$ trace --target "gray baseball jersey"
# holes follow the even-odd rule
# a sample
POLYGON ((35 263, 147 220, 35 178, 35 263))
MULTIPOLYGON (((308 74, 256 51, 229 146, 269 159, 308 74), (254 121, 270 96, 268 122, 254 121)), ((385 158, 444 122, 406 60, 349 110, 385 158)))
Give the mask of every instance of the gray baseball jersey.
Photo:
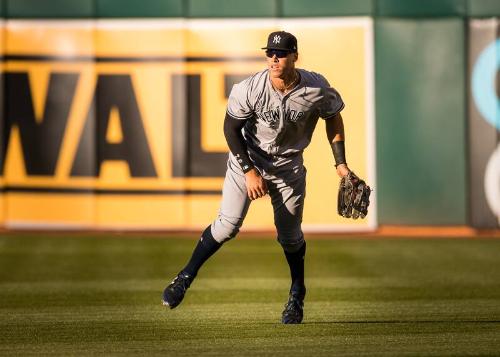
POLYGON ((233 86, 228 102, 227 111, 230 116, 236 119, 248 119, 243 130, 250 157, 257 167, 271 172, 278 167, 301 164, 303 151, 309 144, 319 116, 325 119, 335 115, 343 109, 344 104, 338 92, 330 86, 327 80, 320 74, 301 69, 297 69, 300 75, 300 83, 293 89, 284 95, 273 87, 270 80, 268 70, 261 71, 239 83, 233 86))
MULTIPOLYGON (((278 240, 286 251, 293 252, 302 246, 303 236, 301 228, 306 182, 306 170, 303 165, 302 152, 309 144, 319 117, 329 118, 335 115, 343 109, 344 104, 338 92, 332 88, 324 77, 316 73, 298 69, 300 76, 300 83, 287 94, 283 95, 273 88, 267 70, 258 73, 235 85, 230 94, 227 109, 228 114, 235 119, 248 119, 243 129, 249 156, 266 181, 273 208, 278 240)), ((211 225, 211 232, 215 240, 221 242, 235 237, 244 220, 251 202, 247 195, 245 175, 234 155, 229 153, 228 167, 224 182, 221 206, 218 215, 211 225)))

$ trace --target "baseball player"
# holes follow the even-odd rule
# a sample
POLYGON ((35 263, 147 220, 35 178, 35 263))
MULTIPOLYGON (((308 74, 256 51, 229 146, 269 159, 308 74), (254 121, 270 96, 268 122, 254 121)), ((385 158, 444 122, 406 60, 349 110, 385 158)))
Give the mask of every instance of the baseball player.
POLYGON ((297 39, 291 33, 280 31, 269 34, 266 48, 267 68, 234 85, 229 96, 224 124, 224 134, 230 150, 223 190, 221 206, 217 217, 204 231, 187 264, 166 288, 163 293, 163 304, 173 309, 180 303, 204 262, 218 250, 223 244, 237 235, 252 201, 269 194, 272 202, 278 241, 281 245, 290 268, 291 282, 289 297, 282 315, 282 322, 286 324, 302 323, 303 315, 303 303, 306 293, 304 278, 304 261, 306 245, 301 227, 306 181, 306 169, 303 164, 303 151, 309 144, 319 117, 325 119, 327 137, 332 148, 338 175, 343 178, 350 172, 345 159, 344 134, 343 122, 340 112, 345 106, 339 94, 322 75, 294 67, 298 58, 297 39))

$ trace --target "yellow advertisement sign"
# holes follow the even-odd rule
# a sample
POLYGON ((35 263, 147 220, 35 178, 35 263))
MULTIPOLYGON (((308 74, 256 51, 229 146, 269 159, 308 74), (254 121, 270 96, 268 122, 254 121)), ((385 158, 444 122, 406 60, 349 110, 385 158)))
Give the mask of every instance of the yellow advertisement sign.
MULTIPOLYGON (((372 22, 367 18, 353 19, 297 20, 203 20, 8 21, 5 27, 5 61, 4 65, 6 149, 3 157, 2 172, 5 187, 3 216, 6 227, 45 226, 132 229, 199 229, 209 224, 217 214, 228 151, 222 129, 227 98, 232 85, 265 67, 264 46, 269 32, 284 29, 296 34, 299 42, 299 67, 322 73, 341 94, 346 104, 343 114, 346 130, 347 159, 351 168, 374 185, 373 73, 372 22)), ((354 230, 373 229, 376 224, 375 203, 366 221, 344 220, 336 214, 336 194, 339 180, 335 172, 332 156, 322 122, 317 128, 310 146, 305 153, 305 163, 308 169, 307 199, 304 214, 304 230, 354 230)), ((271 201, 267 197, 253 202, 242 229, 270 230, 274 227, 271 201)))

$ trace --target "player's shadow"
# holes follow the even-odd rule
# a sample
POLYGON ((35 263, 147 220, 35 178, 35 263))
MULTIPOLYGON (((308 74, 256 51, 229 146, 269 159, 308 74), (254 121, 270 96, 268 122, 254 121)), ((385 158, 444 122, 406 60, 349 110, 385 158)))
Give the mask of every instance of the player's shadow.
MULTIPOLYGON (((403 325, 446 324, 500 324, 500 320, 378 320, 356 321, 336 320, 331 321, 304 321, 299 325, 333 325, 331 326, 340 325, 382 325, 386 324, 391 325, 403 325)), ((279 326, 284 324, 277 322, 264 322, 263 325, 275 325, 279 326)))
POLYGON ((329 324, 335 325, 336 324, 432 324, 436 323, 453 324, 482 324, 486 323, 495 324, 500 324, 500 320, 468 320, 464 319, 460 320, 434 320, 377 320, 355 321, 338 320, 328 321, 306 321, 302 323, 306 325, 324 324, 328 325, 329 324))

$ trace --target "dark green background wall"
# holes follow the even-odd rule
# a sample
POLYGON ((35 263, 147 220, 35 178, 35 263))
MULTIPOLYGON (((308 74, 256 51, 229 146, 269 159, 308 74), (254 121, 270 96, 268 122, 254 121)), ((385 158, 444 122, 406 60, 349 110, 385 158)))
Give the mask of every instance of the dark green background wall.
POLYGON ((464 224, 466 220, 466 182, 465 89, 464 24, 462 19, 455 18, 437 19, 405 19, 385 18, 376 20, 375 30, 376 38, 376 79, 377 185, 380 223, 425 224, 464 224))
POLYGON ((4 16, 11 18, 71 18, 114 17, 270 17, 344 16, 407 17, 427 17, 500 16, 500 0, 495 0, 0 0, 0 6, 4 16))
POLYGON ((273 18, 278 17, 373 16, 375 20, 377 167, 377 191, 380 224, 467 224, 466 121, 466 82, 465 23, 468 16, 481 17, 500 16, 500 0, 271 0, 42 0, 0 0, 0 10, 4 18, 166 18, 172 17, 185 18, 245 17, 273 18))

